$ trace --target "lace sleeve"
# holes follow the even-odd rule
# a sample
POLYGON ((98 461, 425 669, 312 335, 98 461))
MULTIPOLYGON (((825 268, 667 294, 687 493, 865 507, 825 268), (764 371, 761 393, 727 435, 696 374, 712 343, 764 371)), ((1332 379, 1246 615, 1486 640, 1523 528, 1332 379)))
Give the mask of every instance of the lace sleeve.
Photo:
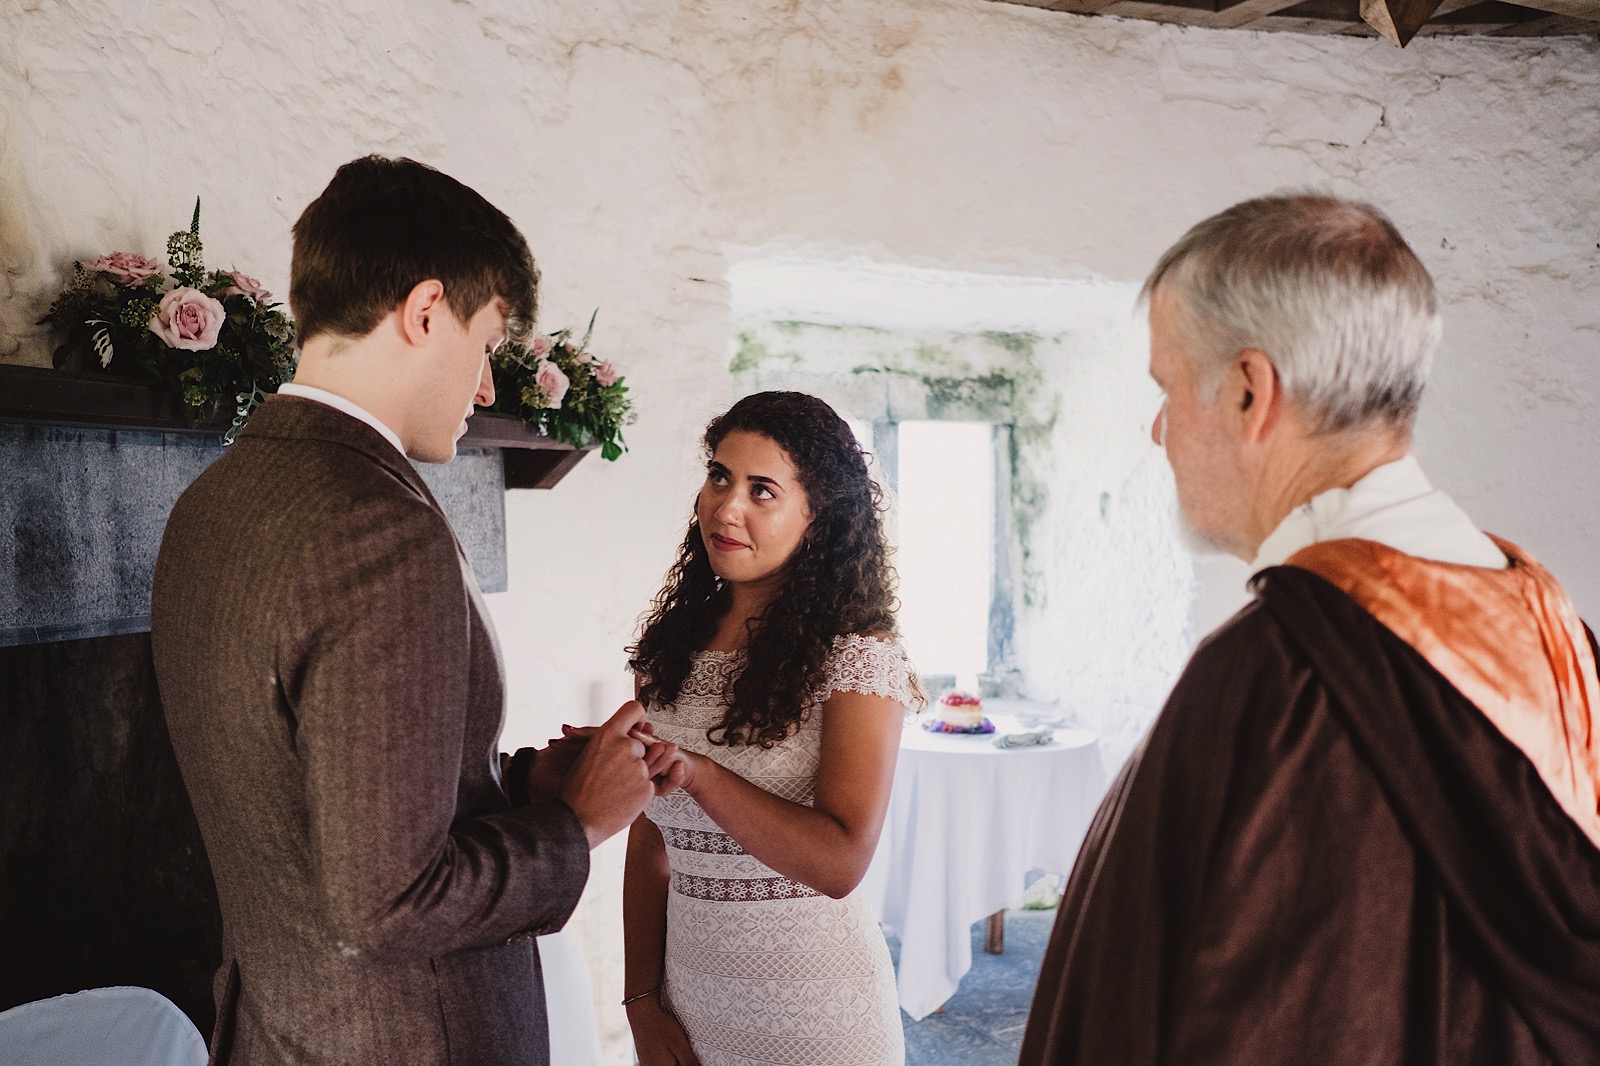
POLYGON ((855 635, 837 637, 826 666, 826 680, 818 696, 818 702, 824 701, 835 692, 855 692, 889 698, 910 708, 919 708, 926 703, 913 666, 898 640, 855 635))

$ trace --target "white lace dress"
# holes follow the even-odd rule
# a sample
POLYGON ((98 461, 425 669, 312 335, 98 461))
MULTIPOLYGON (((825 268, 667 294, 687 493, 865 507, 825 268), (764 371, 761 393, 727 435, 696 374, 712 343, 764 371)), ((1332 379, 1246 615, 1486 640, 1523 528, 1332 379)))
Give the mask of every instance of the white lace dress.
MULTIPOLYGON (((662 832, 671 869, 662 998, 683 1025, 703 1066, 903 1066, 905 1049, 891 961, 880 928, 860 891, 837 901, 780 875, 748 854, 682 791, 652 800, 645 812, 662 832)), ((651 706, 649 717, 658 736, 710 758, 781 798, 811 805, 818 771, 824 700, 834 692, 861 692, 910 703, 914 670, 898 642, 858 636, 837 637, 810 718, 784 742, 771 748, 711 745, 705 731, 720 720, 734 679, 743 665, 743 653, 699 652, 675 706, 651 706)))

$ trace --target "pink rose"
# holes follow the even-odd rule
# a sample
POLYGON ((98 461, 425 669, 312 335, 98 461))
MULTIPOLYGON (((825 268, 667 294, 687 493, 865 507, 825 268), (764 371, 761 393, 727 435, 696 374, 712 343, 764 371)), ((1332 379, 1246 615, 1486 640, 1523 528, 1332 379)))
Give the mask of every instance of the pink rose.
POLYGON ((536 367, 536 382, 548 398, 545 406, 550 409, 559 409, 570 386, 569 380, 565 373, 553 363, 547 360, 540 360, 536 367))
POLYGON ((616 369, 610 361, 604 361, 596 368, 594 375, 597 382, 602 386, 612 386, 617 380, 619 375, 616 369))
POLYGON ((251 298, 261 303, 269 302, 272 294, 263 288, 258 280, 235 270, 231 270, 223 273, 234 282, 223 290, 223 295, 243 295, 251 298))
POLYGON ((86 269, 90 271, 107 273, 114 276, 123 284, 131 287, 140 285, 161 273, 162 268, 159 262, 139 254, 127 252, 116 252, 98 258, 87 264, 86 269))
POLYGON ((149 321, 148 328, 170 347, 194 351, 207 350, 216 345, 219 332, 226 316, 222 303, 193 288, 180 287, 162 297, 157 312, 149 321))
POLYGON ((534 356, 541 359, 545 357, 551 349, 552 343, 549 336, 540 334, 534 338, 531 345, 531 350, 534 356))

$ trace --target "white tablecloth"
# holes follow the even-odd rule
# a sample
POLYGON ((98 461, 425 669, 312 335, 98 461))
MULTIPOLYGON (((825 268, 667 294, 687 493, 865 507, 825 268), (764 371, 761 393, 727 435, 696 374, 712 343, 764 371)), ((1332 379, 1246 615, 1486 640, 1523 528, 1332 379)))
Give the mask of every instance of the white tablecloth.
MULTIPOLYGON (((993 748, 993 736, 929 734, 912 723, 904 732, 889 810, 880 843, 862 886, 881 921, 902 940, 897 979, 901 1006, 914 1020, 923 1018, 948 1000, 971 965, 971 925, 1021 899, 1030 871, 1067 874, 1106 786, 1096 735, 1079 729, 1057 729, 1050 745, 1006 750, 993 748)), ((1002 733, 1024 728, 1014 716, 993 711, 988 714, 1002 733)))

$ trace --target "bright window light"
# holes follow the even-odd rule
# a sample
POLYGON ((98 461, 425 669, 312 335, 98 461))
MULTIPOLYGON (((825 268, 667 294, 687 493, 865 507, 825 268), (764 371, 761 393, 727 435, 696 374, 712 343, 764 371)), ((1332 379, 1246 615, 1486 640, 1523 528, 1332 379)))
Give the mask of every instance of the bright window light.
POLYGON ((898 549, 893 559, 900 577, 900 625, 908 650, 919 673, 955 675, 960 685, 975 686, 977 674, 988 671, 988 622, 992 583, 993 531, 995 511, 993 427, 983 422, 900 422, 898 449, 898 549))

